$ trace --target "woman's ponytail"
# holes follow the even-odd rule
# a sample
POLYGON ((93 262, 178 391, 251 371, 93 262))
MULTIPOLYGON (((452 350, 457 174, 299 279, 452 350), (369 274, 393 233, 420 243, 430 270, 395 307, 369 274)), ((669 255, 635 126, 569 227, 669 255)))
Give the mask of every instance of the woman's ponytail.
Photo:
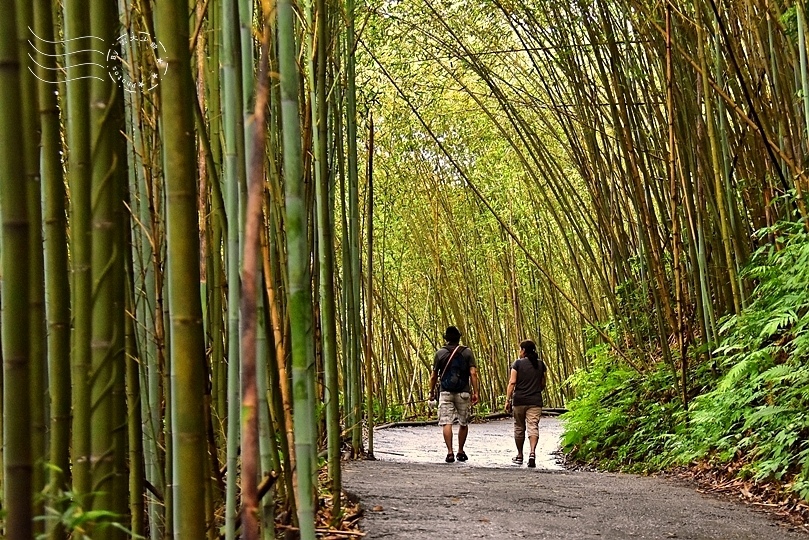
POLYGON ((527 340, 520 343, 520 348, 525 351, 525 355, 530 361, 534 369, 539 369, 538 358, 538 354, 534 342, 530 340, 527 340))

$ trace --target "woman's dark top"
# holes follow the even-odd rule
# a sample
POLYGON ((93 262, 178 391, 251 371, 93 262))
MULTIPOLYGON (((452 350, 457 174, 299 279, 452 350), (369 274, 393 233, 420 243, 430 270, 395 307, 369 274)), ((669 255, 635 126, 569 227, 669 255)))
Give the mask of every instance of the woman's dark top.
POLYGON ((542 360, 538 358, 538 368, 534 368, 529 358, 520 358, 513 363, 512 368, 517 371, 517 380, 513 396, 513 406, 543 406, 542 395, 543 384, 546 368, 542 360))

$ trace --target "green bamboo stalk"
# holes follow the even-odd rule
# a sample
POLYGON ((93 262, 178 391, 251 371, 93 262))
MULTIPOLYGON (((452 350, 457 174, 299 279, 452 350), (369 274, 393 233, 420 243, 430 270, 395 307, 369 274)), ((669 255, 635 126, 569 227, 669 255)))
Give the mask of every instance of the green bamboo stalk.
MULTIPOLYGON (((34 492, 40 492, 45 487, 46 431, 46 392, 45 388, 47 359, 46 352, 46 326, 44 288, 44 258, 42 248, 42 218, 39 144, 40 122, 38 100, 37 79, 28 72, 20 78, 22 123, 19 127, 23 141, 25 162, 25 181, 27 188, 28 217, 31 224, 29 228, 29 281, 28 285, 29 305, 28 309, 30 340, 30 392, 29 401, 31 410, 33 485, 34 492)), ((16 32, 21 66, 29 64, 28 53, 28 41, 33 39, 30 28, 34 26, 33 2, 17 2, 16 32)), ((43 513, 43 502, 38 499, 35 503, 34 511, 37 516, 43 513)), ((42 533, 44 523, 39 521, 34 524, 35 533, 42 533)))
MULTIPOLYGON (((127 264, 128 256, 126 252, 130 237, 125 228, 129 223, 129 215, 125 211, 129 198, 126 190, 128 176, 126 154, 126 139, 120 135, 124 130, 123 88, 116 85, 117 97, 117 108, 115 112, 118 118, 119 134, 113 139, 117 143, 115 150, 120 162, 115 179, 113 199, 116 203, 113 210, 113 226, 115 231, 112 263, 114 300, 113 308, 117 329, 112 345, 112 350, 116 353, 113 361, 114 375, 112 392, 113 410, 113 446, 114 450, 113 511, 121 516, 122 521, 131 521, 133 508, 130 503, 130 494, 129 483, 130 479, 129 454, 130 450, 128 424, 130 417, 127 389, 126 322, 127 314, 127 286, 129 282, 127 264)), ((122 537, 124 531, 116 531, 115 536, 122 537)), ((133 463, 132 468, 135 469, 139 466, 133 463)), ((143 477, 142 462, 140 476, 143 477)), ((139 376, 135 370, 134 377, 139 376)), ((139 408, 140 403, 135 402, 139 408)))
POLYGON ((325 0, 316 0, 315 27, 310 40, 316 43, 317 68, 310 78, 310 84, 316 91, 312 99, 313 122, 316 126, 313 141, 315 168, 317 223, 320 281, 320 310, 322 348, 325 383, 325 397, 329 475, 331 482, 332 514, 336 520, 341 513, 341 468, 340 459, 341 433, 339 411, 339 392, 337 350, 336 308, 334 284, 335 267, 334 260, 334 224, 333 183, 329 168, 327 131, 329 104, 326 91, 327 82, 326 75, 328 32, 327 22, 329 15, 325 0))
MULTIPOLYGON (((172 411, 173 396, 175 392, 173 380, 175 367, 172 355, 173 347, 173 312, 171 306, 170 278, 168 267, 170 265, 168 251, 168 217, 166 217, 166 274, 160 275, 158 280, 161 293, 163 312, 161 321, 168 321, 167 325, 158 323, 158 333, 163 335, 163 349, 164 355, 160 364, 160 379, 159 383, 168 414, 163 415, 163 443, 165 447, 165 457, 163 465, 166 490, 164 492, 164 534, 167 540, 174 540, 175 532, 175 523, 176 493, 172 486, 176 484, 175 472, 177 468, 175 462, 177 451, 175 443, 175 427, 176 419, 172 411)), ((166 207, 168 207, 168 197, 169 185, 166 181, 166 207)), ((164 215, 168 216, 167 211, 164 215)))
MULTIPOLYGON (((213 0, 209 6, 209 20, 210 34, 208 40, 208 104, 221 105, 220 90, 220 61, 222 30, 221 26, 222 8, 220 0, 213 0)), ((219 418, 226 417, 226 367, 224 351, 224 343, 221 338, 223 329, 222 315, 218 315, 212 325, 212 335, 217 336, 213 344, 212 359, 212 398, 213 408, 219 418)), ((221 249, 223 231, 220 223, 224 216, 220 215, 220 210, 214 207, 214 215, 220 217, 213 219, 215 231, 210 244, 217 255, 211 263, 215 265, 213 275, 209 282, 213 283, 212 295, 217 306, 211 305, 211 313, 222 313, 222 288, 224 272, 222 268, 221 249)), ((209 108, 209 138, 212 156, 218 177, 222 181, 222 121, 221 106, 209 108)))
MULTIPOLYGON (((222 256, 223 231, 227 225, 224 200, 221 193, 220 176, 221 166, 216 161, 202 112, 203 104, 201 103, 194 109, 200 143, 201 159, 205 162, 210 179, 211 199, 210 222, 205 231, 208 245, 206 252, 207 261, 204 268, 207 275, 208 288, 210 299, 207 306, 209 326, 208 331, 211 339, 210 376, 211 374, 210 395, 206 394, 205 413, 205 420, 208 436, 209 463, 213 474, 209 476, 206 486, 206 520, 208 524, 208 539, 218 538, 216 523, 216 506, 220 500, 225 488, 219 465, 219 444, 225 440, 223 430, 214 428, 213 417, 215 411, 218 418, 224 414, 226 393, 222 388, 225 380, 223 305, 223 278, 224 274, 222 256), (218 404, 214 412, 213 403, 218 404)), ((221 159, 221 151, 217 146, 217 156, 221 159)), ((202 186, 200 186, 200 196, 205 197, 202 186)), ((199 92, 200 97, 205 92, 203 87, 199 92)))
MULTIPOLYGON (((264 276, 259 265, 259 286, 256 310, 257 310, 256 380, 259 431, 258 437, 260 460, 259 481, 267 477, 274 471, 283 474, 278 454, 276 432, 270 414, 268 379, 268 354, 266 313, 263 282, 264 276)), ((268 493, 261 501, 260 528, 263 540, 273 540, 275 536, 275 498, 268 493)), ((262 238, 264 234, 262 222, 262 238)))
MULTIPOLYGON (((211 300, 209 304, 211 316, 211 363, 212 379, 211 383, 212 395, 212 408, 218 418, 222 418, 226 410, 225 400, 226 394, 224 387, 226 380, 226 367, 224 349, 224 342, 225 330, 223 320, 223 302, 224 296, 222 288, 224 280, 224 273, 221 248, 223 241, 223 230, 218 215, 221 210, 214 210, 213 222, 209 230, 211 236, 209 244, 212 248, 208 252, 209 260, 206 266, 209 274, 208 280, 211 285, 211 300)), ((220 429, 216 431, 217 435, 221 433, 220 429)), ((223 435, 220 441, 224 441, 223 435)))
MULTIPOLYGON (((93 201, 91 217, 92 237, 91 271, 93 284, 92 306, 91 379, 90 385, 91 415, 92 509, 102 511, 116 511, 115 462, 119 452, 114 435, 116 424, 114 413, 117 406, 115 388, 118 368, 123 367, 117 341, 123 337, 123 314, 117 300, 118 291, 115 281, 118 241, 115 211, 117 188, 122 157, 117 154, 117 140, 123 127, 122 119, 118 114, 118 88, 102 69, 91 70, 89 101, 98 105, 90 108, 91 176, 91 185, 93 201)), ((117 25, 117 14, 114 4, 90 0, 90 33, 111 44, 117 25)), ((94 535, 101 539, 117 537, 116 529, 106 526, 95 530, 94 535)))
MULTIPOLYGON (((141 397, 139 366, 140 362, 137 346, 137 341, 133 317, 127 316, 125 320, 126 358, 126 384, 128 417, 127 422, 127 430, 130 468, 128 485, 129 499, 129 505, 131 516, 129 528, 134 535, 144 536, 145 518, 144 491, 145 467, 143 449, 143 439, 141 397)), ((131 258, 128 267, 126 290, 127 294, 127 313, 134 313, 134 308, 131 275, 131 258)))
POLYGON ((283 137, 289 284, 289 306, 292 344, 295 451, 297 456, 298 484, 298 505, 297 512, 301 539, 313 540, 315 536, 314 523, 313 477, 312 463, 309 458, 316 443, 314 436, 314 396, 310 395, 310 382, 313 377, 314 359, 308 354, 311 350, 308 337, 311 330, 312 305, 310 294, 310 282, 306 279, 310 252, 306 224, 306 213, 303 198, 303 178, 300 122, 298 100, 298 82, 299 74, 296 62, 297 52, 292 5, 289 0, 280 0, 277 7, 277 27, 283 137))
POLYGON ((164 169, 166 188, 168 283, 170 317, 170 392, 173 511, 174 538, 199 540, 205 537, 204 493, 207 458, 200 449, 205 447, 205 430, 203 409, 205 376, 205 357, 201 302, 199 292, 199 239, 197 221, 196 161, 194 147, 193 87, 190 77, 191 70, 187 2, 179 0, 158 3, 155 19, 158 23, 157 39, 165 46, 166 73, 160 81, 162 126, 164 134, 164 169))
POLYGON ((373 176, 374 130, 373 116, 371 112, 369 120, 369 132, 367 178, 367 219, 366 228, 367 232, 366 299, 366 307, 365 311, 366 319, 365 375, 366 399, 366 418, 368 433, 368 458, 373 459, 374 402, 373 379, 373 273, 373 209, 374 205, 373 176))
POLYGON ((238 37, 238 21, 237 4, 227 1, 222 3, 222 75, 223 89, 222 93, 224 168, 226 213, 228 221, 227 242, 227 278, 228 288, 227 311, 228 316, 227 349, 228 368, 227 373, 227 414, 226 418, 227 448, 227 472, 225 523, 227 540, 236 540, 238 447, 240 424, 239 405, 241 401, 239 387, 239 322, 240 286, 239 275, 241 234, 242 228, 240 193, 244 168, 244 133, 240 126, 243 112, 242 105, 243 94, 240 67, 240 45, 238 37))
POLYGON ((207 540, 218 540, 216 508, 219 492, 218 480, 222 478, 217 478, 219 471, 216 440, 213 424, 213 416, 211 410, 211 403, 210 396, 206 396, 205 407, 205 417, 206 427, 209 431, 208 435, 208 449, 206 457, 206 466, 209 472, 207 475, 205 487, 205 515, 207 534, 207 540))
MULTIPOLYGON (((138 329, 142 329, 139 338, 139 350, 141 364, 142 390, 146 396, 142 400, 146 439, 145 458, 146 479, 164 494, 166 485, 163 464, 165 460, 165 454, 161 448, 163 429, 161 410, 163 399, 160 364, 163 357, 162 352, 158 350, 158 320, 162 321, 162 313, 158 313, 157 293, 156 268, 159 263, 159 256, 155 256, 147 232, 154 237, 158 230, 149 226, 155 222, 150 213, 150 195, 147 191, 146 175, 138 175, 136 188, 139 198, 139 211, 140 221, 144 227, 149 227, 147 231, 138 230, 139 248, 136 241, 134 249, 139 249, 135 261, 135 274, 141 277, 140 285, 141 293, 137 295, 136 306, 138 329)), ((149 510, 150 536, 152 540, 158 540, 162 538, 164 507, 150 497, 149 510)))
POLYGON ((807 74, 807 63, 805 17, 803 2, 795 2, 797 13, 798 46, 799 52, 800 75, 804 123, 804 136, 801 138, 805 148, 809 148, 809 77, 807 74))
MULTIPOLYGON (((4 397, 3 386, 3 370, 0 368, 0 436, 5 433, 4 428, 4 410, 3 403, 4 397)), ((5 486, 4 477, 5 467, 4 450, 3 445, 0 445, 0 493, 5 494, 5 486)), ((0 362, 2 362, 2 338, 0 338, 0 362)), ((0 230, 0 255, 2 252, 2 235, 0 230)), ((0 278, 2 275, 2 268, 1 255, 0 258, 0 278)), ((2 217, 2 209, 0 204, 0 224, 2 217)), ((0 311, 2 308, 2 301, 0 297, 0 311)))
POLYGON ((88 0, 69 0, 64 3, 64 28, 66 65, 72 76, 66 84, 67 115, 65 120, 68 155, 68 181, 70 193, 70 255, 72 282, 72 313, 73 323, 71 357, 72 405, 72 456, 73 492, 79 503, 90 503, 86 496, 92 491, 91 465, 90 377, 92 310, 91 239, 90 235, 91 199, 89 92, 89 50, 93 45, 101 46, 102 41, 86 38, 90 33, 88 0))
MULTIPOLYGON (((126 102, 127 133, 132 143, 132 150, 129 156, 130 183, 129 190, 133 219, 137 221, 137 226, 133 228, 131 246, 134 314, 138 323, 135 328, 140 366, 141 405, 145 439, 144 454, 146 479, 161 492, 165 489, 160 462, 160 438, 162 426, 159 404, 161 400, 160 377, 158 364, 157 297, 156 271, 158 257, 153 250, 160 250, 161 240, 158 233, 154 192, 158 187, 152 174, 150 142, 155 140, 155 132, 148 128, 146 106, 140 93, 134 93, 126 102)), ((140 81, 140 63, 144 61, 144 54, 131 42, 125 52, 132 71, 129 75, 132 81, 140 81)), ((160 508, 150 500, 149 507, 150 535, 155 540, 159 533, 160 508)), ((139 27, 129 23, 130 32, 139 27)))
POLYGON ((667 160, 671 199, 672 235, 672 255, 674 271, 675 307, 676 326, 675 330, 681 362, 681 373, 680 380, 681 396, 684 410, 688 411, 688 358, 686 352, 687 343, 685 334, 683 318, 683 282, 681 266, 681 249, 682 241, 679 230, 680 220, 678 213, 680 205, 680 198, 677 180, 677 167, 674 110, 673 75, 672 43, 671 6, 670 1, 665 7, 666 41, 666 116, 668 127, 668 155, 667 160))
MULTIPOLYGON (((343 406, 346 421, 346 429, 350 429, 356 421, 354 417, 354 410, 351 399, 352 393, 351 389, 354 378, 352 374, 354 365, 350 360, 353 356, 353 343, 350 337, 350 314, 352 310, 352 297, 347 290, 350 281, 351 269, 349 254, 349 234, 346 189, 346 173, 344 139, 344 132, 342 118, 344 110, 344 99, 339 100, 335 91, 332 95, 331 102, 335 127, 335 146, 337 178, 339 179, 339 187, 341 231, 341 255, 342 285, 339 290, 340 296, 340 322, 341 342, 343 346, 342 360, 344 377, 342 378, 343 406)), ((339 40, 342 51, 343 40, 339 40)), ((340 55, 337 55, 336 61, 339 62, 340 55)))
MULTIPOLYGON (((245 171, 250 171, 249 150, 254 132, 253 128, 250 124, 253 112, 255 81, 255 67, 253 29, 254 0, 238 0, 238 18, 240 45, 240 57, 243 123, 245 147, 244 160, 245 171)), ((246 201, 248 187, 246 181, 241 187, 240 195, 246 201)), ((242 209, 243 215, 246 209, 242 209)))
MULTIPOLYGON (((773 95, 775 100, 779 101, 783 99, 783 92, 781 83, 778 74, 780 73, 778 59, 776 52, 776 43, 772 19, 772 15, 768 12, 767 17, 767 26, 768 34, 767 44, 769 56, 770 71, 773 81, 773 95)), ((783 115, 779 115, 778 122, 778 139, 779 155, 783 155, 785 148, 785 119, 783 115)), ((782 175, 786 176, 788 169, 784 160, 780 157, 779 164, 782 171, 782 175)), ((769 213, 769 204, 766 212, 769 213)))
MULTIPOLYGON (((156 230, 152 226, 155 220, 151 214, 150 189, 154 190, 147 142, 151 129, 142 127, 145 104, 141 92, 134 92, 125 101, 127 135, 132 145, 128 157, 130 205, 133 216, 137 216, 137 225, 132 232, 128 266, 130 270, 130 279, 132 311, 136 320, 133 349, 137 352, 137 382, 130 380, 127 384, 128 393, 136 384, 140 393, 137 397, 128 395, 128 402, 137 399, 141 424, 140 434, 130 431, 130 438, 139 436, 144 479, 162 493, 166 490, 160 463, 161 404, 157 348, 155 304, 155 273, 153 263, 152 243, 160 240, 149 236, 156 230)), ((145 57, 134 41, 129 40, 123 51, 129 66, 128 80, 136 84, 142 79, 141 65, 145 57)), ((152 497, 148 497, 147 509, 150 537, 154 540, 162 537, 162 505, 152 497)), ((137 463, 130 470, 130 480, 133 484, 130 490, 133 531, 140 518, 136 514, 140 511, 133 498, 140 497, 137 502, 142 504, 143 492, 136 490, 137 463)), ((142 26, 129 18, 126 26, 130 35, 142 26)), ((134 452, 137 441, 130 439, 130 452, 134 452)), ((128 5, 127 14, 131 14, 132 6, 128 5)), ((130 406, 129 415, 136 415, 130 406)), ((133 429, 131 421, 128 428, 133 429)), ((127 369, 133 368, 127 363, 127 369)), ((127 378, 133 373, 127 372, 127 378)))
POLYGON ((715 121, 710 90, 707 79, 708 77, 707 62, 704 49, 704 32, 701 21, 697 20, 697 30, 699 55, 703 70, 701 79, 708 137, 710 144, 716 202, 719 212, 719 223, 726 265, 732 292, 732 297, 735 313, 739 313, 741 306, 741 294, 732 251, 732 242, 728 228, 729 221, 724 186, 721 176, 721 165, 719 161, 719 152, 715 130, 715 121))
MULTIPOLYGON (((45 263, 48 333, 48 373, 51 421, 49 446, 50 450, 50 489, 52 493, 67 489, 70 479, 70 292, 68 265, 65 195, 61 157, 61 137, 55 85, 43 82, 49 80, 45 68, 39 68, 37 72, 40 79, 38 90, 41 136, 42 196, 45 213, 44 219, 45 263)), ((51 0, 38 0, 35 5, 35 33, 43 39, 37 61, 44 66, 48 64, 44 55, 56 53, 53 42, 53 6, 51 0)), ((58 540, 66 536, 61 524, 50 523, 50 539, 58 540)))
MULTIPOLYGON (((291 372, 289 352, 291 348, 286 294, 288 283, 285 238, 282 225, 284 217, 284 200, 281 171, 282 152, 281 97, 279 84, 273 84, 270 89, 270 116, 271 128, 268 133, 269 148, 277 150, 270 153, 271 163, 269 170, 269 193, 265 204, 268 226, 267 244, 264 254, 264 272, 266 281, 267 303, 272 329, 272 353, 269 358, 268 372, 270 376, 271 402, 280 437, 280 451, 283 459, 285 508, 289 509, 295 523, 297 519, 294 484, 296 476, 296 455, 294 449, 294 427, 292 408, 291 372)), ((272 47, 270 60, 271 72, 278 73, 277 47, 272 47)))
MULTIPOLYGON (((267 303, 272 329, 272 347, 268 357, 269 397, 271 412, 278 427, 279 443, 279 451, 281 455, 284 485, 283 490, 285 508, 289 508, 295 523, 297 518, 294 483, 296 475, 295 468, 296 458, 294 448, 294 437, 291 404, 287 407, 290 392, 287 387, 289 383, 286 379, 286 369, 281 367, 286 363, 286 353, 289 349, 287 319, 281 314, 285 312, 280 294, 283 270, 277 250, 279 241, 283 240, 282 235, 270 233, 266 238, 268 242, 265 248, 263 266, 266 281, 267 303)), ((282 211, 269 200, 267 212, 272 231, 277 230, 278 214, 282 211)), ((272 141, 276 130, 270 130, 270 140, 272 141)))
MULTIPOLYGON (((28 540, 33 537, 32 506, 32 471, 30 409, 18 405, 30 401, 30 373, 29 318, 23 315, 28 311, 28 259, 29 225, 26 198, 24 147, 21 137, 8 137, 6 143, 0 146, 0 177, 7 180, 0 183, 0 213, 2 221, 2 296, 3 323, 2 328, 3 386, 3 503, 6 514, 5 525, 5 537, 10 540, 28 540)), ((4 133, 15 133, 21 124, 20 96, 20 80, 21 74, 16 37, 16 22, 15 3, 5 1, 0 6, 0 103, 3 113, 0 117, 0 129, 4 133)))
MULTIPOLYGON (((208 49, 206 58, 208 72, 207 76, 208 104, 221 104, 220 93, 221 72, 220 57, 222 50, 222 11, 221 0, 211 0, 208 9, 208 23, 209 33, 207 41, 208 49)), ((217 176, 222 179, 222 159, 221 130, 222 119, 220 107, 208 110, 209 129, 212 155, 217 168, 217 176)))
MULTIPOLYGON (((385 367, 391 367, 389 361, 391 350, 392 340, 385 339, 386 333, 392 326, 388 321, 388 316, 382 306, 380 317, 380 335, 383 336, 381 346, 381 356, 379 368, 380 372, 377 379, 382 388, 386 388, 387 385, 392 378, 389 371, 385 367)), ((378 297, 378 303, 383 306, 386 302, 387 271, 384 256, 380 262, 379 279, 380 283, 378 297)), ((389 392, 384 390, 381 394, 381 410, 382 412, 381 423, 388 423, 389 392)), ((381 252, 386 254, 388 236, 387 235, 387 223, 386 221, 387 213, 384 213, 382 223, 382 239, 381 252)))
MULTIPOLYGON (((722 159, 722 177, 724 192, 727 199, 727 210, 729 221, 729 227, 732 238, 735 257, 734 262, 740 295, 740 304, 743 308, 747 305, 745 292, 744 283, 739 275, 746 256, 743 239, 747 234, 743 231, 738 214, 738 205, 736 195, 731 184, 731 178, 732 172, 729 145, 729 131, 728 118, 725 103, 720 99, 717 104, 717 111, 721 153, 722 159)), ((714 38, 715 57, 714 62, 714 75, 717 80, 722 80, 724 67, 721 59, 719 39, 714 38)), ((718 34, 715 28, 714 35, 718 34)))
POLYGON ((349 426, 354 454, 359 455, 362 450, 361 407, 361 353, 360 291, 361 269, 359 210, 358 175, 356 91, 356 63, 355 0, 346 0, 345 6, 346 24, 345 40, 346 68, 346 129, 347 151, 348 231, 349 262, 351 271, 348 281, 353 308, 348 314, 350 331, 349 336, 352 343, 350 360, 351 364, 351 398, 352 422, 349 426))

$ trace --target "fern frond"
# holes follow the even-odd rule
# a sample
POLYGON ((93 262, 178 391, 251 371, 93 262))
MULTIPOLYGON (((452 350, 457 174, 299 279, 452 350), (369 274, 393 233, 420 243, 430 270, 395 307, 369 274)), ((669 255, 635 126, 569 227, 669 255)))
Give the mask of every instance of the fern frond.
POLYGON ((768 369, 762 373, 757 377, 758 381, 769 383, 779 383, 792 376, 795 370, 790 364, 779 364, 768 369))
POLYGON ((779 406, 763 406, 754 412, 746 421, 744 427, 745 430, 756 424, 762 419, 770 417, 774 415, 780 414, 792 411, 789 407, 779 406))
POLYGON ((721 392, 726 392, 736 387, 741 379, 747 377, 756 370, 757 364, 753 355, 749 355, 733 366, 728 372, 718 386, 717 390, 721 392))

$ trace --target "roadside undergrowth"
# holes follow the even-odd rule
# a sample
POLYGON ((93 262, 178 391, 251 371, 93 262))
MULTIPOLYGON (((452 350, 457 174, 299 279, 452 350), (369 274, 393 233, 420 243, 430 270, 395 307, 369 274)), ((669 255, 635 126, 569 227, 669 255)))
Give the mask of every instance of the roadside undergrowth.
POLYGON ((688 384, 689 406, 686 413, 670 366, 659 360, 641 374, 621 361, 606 344, 593 346, 588 352, 590 367, 577 373, 569 380, 578 397, 568 403, 562 446, 568 459, 605 469, 644 473, 664 471, 691 477, 706 487, 732 491, 749 500, 805 518, 809 518, 809 336, 809 236, 800 226, 782 226, 761 232, 775 240, 756 251, 743 275, 757 284, 747 306, 737 315, 726 316, 719 325, 719 343, 711 347, 710 354, 698 350, 689 360, 688 384))

